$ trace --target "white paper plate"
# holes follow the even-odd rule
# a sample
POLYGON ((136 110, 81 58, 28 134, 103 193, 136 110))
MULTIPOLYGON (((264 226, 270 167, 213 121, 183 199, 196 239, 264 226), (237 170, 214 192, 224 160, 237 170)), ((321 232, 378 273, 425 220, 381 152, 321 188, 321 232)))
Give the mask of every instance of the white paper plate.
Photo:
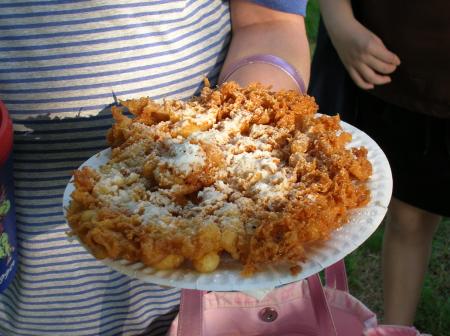
MULTIPOLYGON (((329 240, 308 252, 308 259, 305 263, 301 263, 302 271, 295 276, 291 275, 288 266, 270 266, 248 278, 240 276, 241 264, 231 259, 221 259, 221 264, 217 270, 209 274, 202 274, 190 269, 180 269, 168 271, 156 270, 141 263, 134 263, 124 260, 115 260, 105 259, 101 262, 120 272, 143 281, 171 287, 220 291, 245 291, 266 288, 271 288, 305 278, 340 260, 360 246, 377 228, 386 214, 392 191, 392 177, 390 167, 386 156, 376 143, 365 133, 342 121, 342 127, 352 134, 353 138, 350 146, 365 146, 368 150, 368 157, 373 167, 373 174, 368 183, 371 193, 371 201, 366 207, 352 211, 350 222, 334 232, 329 240)), ((110 149, 106 149, 87 160, 81 167, 86 166, 97 168, 107 162, 110 157, 110 149)), ((65 209, 69 206, 71 193, 75 189, 71 180, 67 186, 63 198, 63 208, 65 209)))

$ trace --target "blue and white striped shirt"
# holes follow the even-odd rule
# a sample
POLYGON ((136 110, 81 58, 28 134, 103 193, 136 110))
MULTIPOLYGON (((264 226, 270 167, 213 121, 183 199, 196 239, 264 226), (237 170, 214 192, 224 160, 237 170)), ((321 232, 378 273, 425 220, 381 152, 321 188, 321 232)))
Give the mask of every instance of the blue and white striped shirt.
MULTIPOLYGON (((224 58, 230 37, 230 23, 228 2, 219 0, 123 0, 119 1, 93 0, 60 0, 10 1, 0 0, 0 98, 7 106, 15 124, 14 173, 18 239, 19 267, 16 279, 0 297, 0 335, 157 335, 164 334, 176 311, 179 300, 179 289, 165 288, 135 280, 112 270, 93 258, 77 242, 68 242, 66 235, 67 227, 61 210, 62 194, 73 170, 89 157, 107 146, 105 136, 113 121, 107 107, 112 101, 112 92, 122 99, 144 96, 184 99, 198 92, 206 75, 214 84, 224 58)), ((254 1, 279 10, 303 14, 306 1, 254 1)))

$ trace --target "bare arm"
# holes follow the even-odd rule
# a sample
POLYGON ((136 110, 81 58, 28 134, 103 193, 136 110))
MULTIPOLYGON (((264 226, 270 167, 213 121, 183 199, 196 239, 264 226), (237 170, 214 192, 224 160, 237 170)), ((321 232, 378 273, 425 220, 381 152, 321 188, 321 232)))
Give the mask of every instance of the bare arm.
POLYGON ((399 57, 387 49, 379 37, 374 34, 366 28, 354 18, 350 0, 319 0, 320 7, 322 16, 332 42, 342 62, 346 68, 350 76, 357 85, 363 89, 370 89, 377 85, 387 84, 391 81, 389 74, 392 74, 400 63, 399 57))
MULTIPOLYGON (((258 54, 271 54, 282 58, 295 67, 307 86, 309 80, 310 58, 309 44, 306 35, 304 20, 302 16, 280 12, 266 8, 248 1, 240 0, 230 0, 232 25, 232 40, 222 71, 222 76, 229 69, 230 65, 243 58, 258 54)), ((229 80, 233 80, 242 85, 257 81, 267 85, 272 85, 273 90, 286 89, 297 89, 296 83, 283 71, 271 65, 258 63, 244 66, 233 73, 229 80)))

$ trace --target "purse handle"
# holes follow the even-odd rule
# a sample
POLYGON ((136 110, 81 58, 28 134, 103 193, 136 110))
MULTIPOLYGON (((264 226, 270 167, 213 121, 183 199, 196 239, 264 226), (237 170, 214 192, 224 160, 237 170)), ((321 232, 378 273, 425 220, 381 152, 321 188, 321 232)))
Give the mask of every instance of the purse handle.
POLYGON ((342 259, 337 262, 329 267, 325 268, 325 282, 327 287, 347 292, 349 292, 347 275, 346 272, 345 263, 343 259, 342 259))
MULTIPOLYGON (((203 296, 207 291, 187 289, 183 289, 181 293, 181 298, 179 314, 177 336, 191 335, 202 335, 203 317, 203 296)), ((332 315, 318 274, 315 274, 307 278, 310 294, 315 316, 319 329, 319 336, 337 336, 337 333, 332 315)), ((326 282, 326 286, 340 290, 348 291, 348 287, 344 261, 342 259, 333 265, 325 269, 326 282)))
POLYGON ((203 297, 206 291, 197 290, 189 289, 183 289, 181 292, 181 297, 178 320, 178 327, 177 334, 178 336, 187 335, 194 335, 199 336, 203 335, 203 297))
POLYGON ((318 274, 315 274, 307 278, 311 300, 315 316, 319 331, 318 336, 337 336, 337 333, 333 318, 330 310, 320 278, 318 274))

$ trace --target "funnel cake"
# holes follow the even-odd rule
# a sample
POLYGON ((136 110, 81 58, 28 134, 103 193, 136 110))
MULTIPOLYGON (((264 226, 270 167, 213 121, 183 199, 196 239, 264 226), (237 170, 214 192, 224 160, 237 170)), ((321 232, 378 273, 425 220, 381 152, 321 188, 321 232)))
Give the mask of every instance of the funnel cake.
POLYGON ((201 272, 213 272, 220 264, 220 260, 227 254, 242 263, 242 275, 251 275, 263 265, 285 263, 295 272, 299 271, 299 263, 307 257, 306 248, 327 239, 332 231, 346 224, 350 209, 365 206, 371 197, 366 182, 373 171, 365 148, 346 148, 352 136, 341 129, 339 117, 316 115, 317 106, 313 98, 290 91, 272 92, 257 83, 243 89, 231 81, 214 90, 205 86, 200 96, 187 101, 169 101, 159 104, 147 98, 121 102, 135 117, 129 118, 122 113, 122 108, 113 107, 115 122, 107 135, 112 148, 111 159, 97 170, 86 166, 74 173, 75 190, 66 216, 73 231, 97 258, 124 259, 143 263, 157 269, 175 269, 181 267, 192 267, 201 272))

